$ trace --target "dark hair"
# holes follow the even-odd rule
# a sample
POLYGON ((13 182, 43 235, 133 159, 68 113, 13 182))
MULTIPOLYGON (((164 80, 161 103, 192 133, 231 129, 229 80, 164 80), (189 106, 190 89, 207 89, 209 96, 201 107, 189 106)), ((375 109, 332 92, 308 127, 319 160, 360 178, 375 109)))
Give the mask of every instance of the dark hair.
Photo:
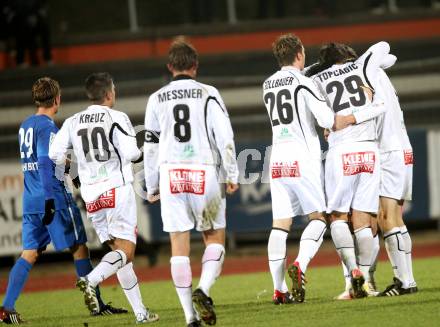
POLYGON ((107 92, 110 92, 112 90, 113 82, 113 77, 109 73, 105 72, 99 73, 94 73, 90 75, 86 78, 85 84, 86 94, 89 100, 96 103, 100 103, 104 102, 107 92))
POLYGON ((319 54, 319 59, 318 63, 313 65, 305 74, 309 77, 315 75, 329 68, 333 65, 337 63, 344 63, 349 61, 356 60, 358 56, 355 50, 347 45, 339 43, 328 43, 323 45, 320 49, 319 54))
POLYGON ((277 60, 280 67, 290 65, 294 62, 295 58, 298 54, 302 52, 303 46, 301 41, 296 35, 288 33, 290 34, 285 34, 278 37, 278 38, 272 45, 273 54, 277 60))
POLYGON ((60 93, 60 88, 59 83, 55 80, 48 77, 42 77, 35 82, 32 87, 32 97, 34 102, 37 107, 41 107, 48 108, 54 105, 55 99, 60 93))
POLYGON ((168 63, 171 67, 177 71, 182 71, 190 69, 198 64, 198 54, 195 48, 189 43, 183 40, 175 40, 171 45, 168 52, 168 63))
POLYGON ((358 57, 355 51, 350 47, 344 44, 336 43, 329 43, 322 46, 319 52, 319 61, 323 63, 331 64, 332 65, 338 63, 345 62, 350 60, 354 60, 358 57))

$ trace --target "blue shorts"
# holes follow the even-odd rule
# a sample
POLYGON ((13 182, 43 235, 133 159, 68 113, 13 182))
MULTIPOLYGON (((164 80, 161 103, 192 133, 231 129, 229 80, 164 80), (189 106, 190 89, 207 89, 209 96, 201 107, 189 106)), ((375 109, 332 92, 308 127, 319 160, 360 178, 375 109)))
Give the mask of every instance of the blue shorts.
POLYGON ((44 250, 51 241, 55 249, 59 251, 69 248, 75 245, 84 244, 87 242, 87 238, 84 226, 79 209, 75 206, 72 206, 66 209, 56 210, 53 221, 48 225, 43 225, 42 220, 44 214, 24 214, 23 217, 22 235, 23 247, 24 250, 44 250))

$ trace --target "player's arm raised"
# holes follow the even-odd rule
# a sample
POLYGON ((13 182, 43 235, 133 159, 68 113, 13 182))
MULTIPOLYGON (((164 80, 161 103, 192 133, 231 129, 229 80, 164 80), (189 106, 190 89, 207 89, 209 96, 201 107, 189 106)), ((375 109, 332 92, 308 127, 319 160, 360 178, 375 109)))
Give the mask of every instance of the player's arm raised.
POLYGON ((145 120, 145 130, 146 128, 144 147, 144 168, 146 188, 147 190, 148 201, 152 203, 159 200, 159 147, 160 127, 155 111, 154 113, 155 102, 152 95, 147 104, 145 120))
POLYGON ((383 69, 387 69, 391 67, 396 63, 397 59, 397 57, 396 56, 392 54, 387 54, 389 55, 386 55, 381 63, 380 67, 383 69))
POLYGON ((220 95, 215 96, 217 97, 213 97, 208 100, 208 112, 207 121, 209 130, 211 130, 215 136, 215 142, 221 157, 221 161, 226 173, 226 192, 229 194, 233 194, 238 188, 238 177, 239 173, 237 164, 233 130, 230 121, 229 116, 220 95))
POLYGON ((382 41, 373 45, 361 56, 355 62, 363 65, 364 77, 368 85, 367 86, 374 91, 377 83, 376 81, 378 77, 379 70, 384 62, 390 59, 388 56, 390 51, 390 44, 384 41, 382 41))

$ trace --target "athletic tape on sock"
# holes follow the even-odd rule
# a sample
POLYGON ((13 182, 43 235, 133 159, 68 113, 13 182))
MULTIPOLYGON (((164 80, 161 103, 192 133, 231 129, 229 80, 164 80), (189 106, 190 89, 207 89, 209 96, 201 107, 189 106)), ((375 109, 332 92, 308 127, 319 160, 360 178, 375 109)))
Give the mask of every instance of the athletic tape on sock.
POLYGON ((269 237, 268 246, 268 257, 269 261, 278 261, 285 260, 286 258, 286 242, 288 234, 285 230, 276 229, 272 229, 272 230, 269 237))
POLYGON ((224 259, 225 253, 225 249, 223 245, 219 244, 209 244, 206 248, 203 255, 202 260, 202 265, 207 262, 210 261, 223 261, 224 259))
POLYGON ((170 258, 171 268, 171 272, 173 281, 176 288, 188 288, 192 287, 192 275, 189 257, 185 256, 174 256, 170 258))
POLYGON ((126 254, 121 250, 116 250, 108 253, 102 258, 101 262, 110 264, 111 265, 116 265, 119 269, 126 265, 127 259, 126 254))

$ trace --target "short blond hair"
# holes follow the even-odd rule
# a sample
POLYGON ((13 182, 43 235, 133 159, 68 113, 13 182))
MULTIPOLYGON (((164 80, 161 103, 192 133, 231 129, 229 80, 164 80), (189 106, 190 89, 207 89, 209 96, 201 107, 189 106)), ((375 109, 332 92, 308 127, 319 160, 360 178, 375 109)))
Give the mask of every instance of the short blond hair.
POLYGON ((168 56, 168 63, 171 67, 177 71, 182 71, 190 69, 198 64, 198 54, 195 48, 189 43, 183 40, 179 39, 179 40, 174 41, 171 45, 169 49, 168 56))
POLYGON ((294 61, 297 54, 302 52, 303 46, 302 42, 296 35, 289 33, 290 34, 285 34, 278 37, 272 45, 272 50, 274 55, 277 60, 280 67, 291 65, 294 61))
POLYGON ((32 97, 35 105, 38 107, 50 108, 54 105, 56 97, 60 94, 60 88, 59 83, 55 80, 49 77, 42 77, 35 82, 32 87, 32 97))

